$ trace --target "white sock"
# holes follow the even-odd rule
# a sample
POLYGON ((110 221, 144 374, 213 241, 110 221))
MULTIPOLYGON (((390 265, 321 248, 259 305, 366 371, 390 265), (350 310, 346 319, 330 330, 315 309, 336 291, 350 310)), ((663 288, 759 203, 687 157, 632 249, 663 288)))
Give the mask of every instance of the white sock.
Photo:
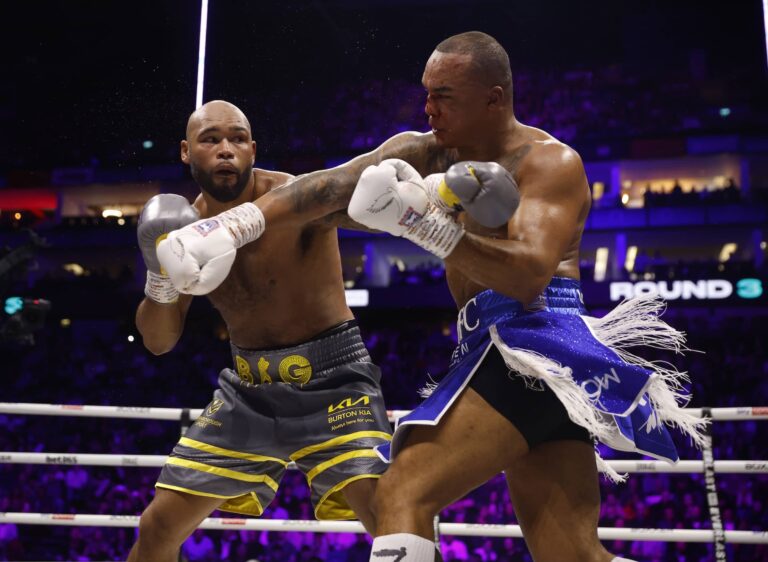
POLYGON ((611 562, 637 562, 630 559, 619 557, 614 557, 611 562))
POLYGON ((377 536, 373 541, 370 562, 434 562, 435 556, 435 542, 413 534, 403 533, 377 536))

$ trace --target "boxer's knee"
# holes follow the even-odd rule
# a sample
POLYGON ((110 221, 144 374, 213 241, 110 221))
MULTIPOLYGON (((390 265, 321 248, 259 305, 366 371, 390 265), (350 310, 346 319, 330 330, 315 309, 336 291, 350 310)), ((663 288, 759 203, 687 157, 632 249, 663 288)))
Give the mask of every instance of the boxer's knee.
POLYGON ((441 508, 439 499, 434 496, 418 475, 405 473, 394 465, 379 480, 373 502, 373 510, 377 520, 395 517, 407 513, 431 519, 441 508))
POLYGON ((173 512, 166 506, 152 502, 140 517, 139 526, 139 541, 142 551, 148 552, 173 551, 178 550, 191 532, 187 525, 183 525, 183 517, 178 513, 173 512))

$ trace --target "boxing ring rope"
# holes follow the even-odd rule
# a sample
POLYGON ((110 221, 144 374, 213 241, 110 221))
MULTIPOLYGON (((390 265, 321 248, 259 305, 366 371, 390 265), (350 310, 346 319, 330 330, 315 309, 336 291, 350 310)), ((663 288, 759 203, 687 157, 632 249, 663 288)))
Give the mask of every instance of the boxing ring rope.
MULTIPOLYGON (((0 464, 66 465, 122 467, 162 467, 168 457, 164 455, 89 454, 49 452, 10 452, 0 451, 0 464)), ((672 465, 663 461, 608 460, 608 465, 618 472, 637 473, 657 473, 700 474, 704 472, 704 462, 696 460, 684 460, 672 465)), ((716 460, 714 464, 716 474, 768 474, 768 460, 716 460)), ((288 468, 295 469, 295 463, 289 463, 288 468)))
MULTIPOLYGON (((26 403, 16 403, 0 402, 0 414, 39 415, 49 415, 83 417, 102 417, 132 419, 144 419, 177 421, 182 419, 185 414, 194 419, 203 413, 203 409, 115 406, 26 403)), ((757 420, 768 420, 768 406, 712 408, 710 418, 714 421, 736 421, 752 419, 757 420)), ((409 410, 388 410, 389 421, 392 422, 410 412, 409 410)), ((698 417, 702 416, 702 408, 686 408, 688 412, 698 417)))
MULTIPOLYGON (((350 533, 366 533, 361 523, 352 521, 329 521, 225 518, 207 518, 198 527, 202 529, 217 530, 237 529, 242 530, 292 532, 350 533)), ((10 523, 36 525, 122 527, 136 528, 139 522, 139 516, 125 515, 63 514, 6 512, 0 514, 0 523, 10 523)), ((601 540, 688 542, 708 543, 713 541, 714 533, 710 530, 688 529, 614 528, 599 527, 598 535, 601 540)), ((439 523, 440 535, 523 538, 521 528, 517 525, 472 524, 461 523, 439 523)), ((742 544, 768 544, 768 532, 750 531, 725 531, 726 542, 742 544)))
MULTIPOLYGON (((0 414, 44 415, 178 421, 183 425, 202 414, 202 409, 75 405, 0 402, 0 414)), ((724 547, 724 543, 757 544, 768 544, 768 531, 724 531, 720 519, 716 496, 709 509, 717 509, 717 524, 711 530, 693 529, 615 528, 600 527, 597 534, 601 540, 692 542, 713 543, 718 547, 724 547)), ((672 465, 662 461, 613 460, 607 462, 616 471, 636 473, 705 473, 709 495, 715 494, 713 474, 768 474, 768 461, 756 460, 712 460, 710 442, 702 460, 684 460, 672 465)), ((134 455, 22 452, 0 452, 0 464, 29 464, 138 467, 161 467, 167 457, 163 455, 134 455)), ((262 531, 340 532, 365 533, 364 527, 359 522, 282 520, 231 518, 208 518, 199 527, 203 529, 223 530, 232 528, 262 531)), ((0 523, 44 525, 126 527, 138 527, 139 516, 129 515, 65 514, 6 512, 0 514, 0 523)), ((451 523, 440 522, 435 526, 440 535, 523 538, 519 525, 506 525, 451 523)), ((706 408, 688 410, 695 415, 708 417, 714 421, 768 420, 768 407, 706 408)), ((392 410, 387 413, 391 422, 407 414, 407 410, 392 410)))

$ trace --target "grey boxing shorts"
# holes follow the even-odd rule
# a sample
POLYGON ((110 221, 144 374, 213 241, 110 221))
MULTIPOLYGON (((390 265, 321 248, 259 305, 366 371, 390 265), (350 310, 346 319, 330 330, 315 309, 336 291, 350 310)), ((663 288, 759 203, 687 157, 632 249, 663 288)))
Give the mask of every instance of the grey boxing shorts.
POLYGON ((307 342, 285 349, 245 350, 232 346, 236 370, 223 369, 213 399, 174 448, 160 474, 156 487, 223 499, 222 510, 259 516, 273 499, 288 463, 293 460, 308 480, 316 519, 356 519, 355 515, 343 497, 343 487, 359 479, 378 478, 387 466, 372 449, 391 440, 391 430, 380 387, 380 371, 371 361, 354 320, 325 332, 307 342))

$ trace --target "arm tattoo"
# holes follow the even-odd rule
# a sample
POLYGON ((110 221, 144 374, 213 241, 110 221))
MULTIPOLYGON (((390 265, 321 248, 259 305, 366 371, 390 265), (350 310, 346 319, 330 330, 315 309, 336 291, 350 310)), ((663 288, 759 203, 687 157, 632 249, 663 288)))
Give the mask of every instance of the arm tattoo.
POLYGON ((432 137, 406 133, 390 139, 374 151, 354 159, 345 165, 337 168, 305 174, 278 188, 274 189, 271 193, 287 202, 291 212, 302 215, 306 214, 315 215, 309 221, 346 209, 360 175, 367 166, 380 163, 383 159, 400 158, 409 162, 423 175, 435 172, 444 172, 455 160, 455 156, 450 152, 436 146, 432 137))
POLYGON ((300 213, 319 206, 326 208, 331 212, 344 208, 351 197, 356 183, 347 177, 347 173, 340 177, 341 171, 332 172, 318 172, 316 176, 325 176, 314 178, 315 174, 311 174, 290 185, 294 211, 300 213))

